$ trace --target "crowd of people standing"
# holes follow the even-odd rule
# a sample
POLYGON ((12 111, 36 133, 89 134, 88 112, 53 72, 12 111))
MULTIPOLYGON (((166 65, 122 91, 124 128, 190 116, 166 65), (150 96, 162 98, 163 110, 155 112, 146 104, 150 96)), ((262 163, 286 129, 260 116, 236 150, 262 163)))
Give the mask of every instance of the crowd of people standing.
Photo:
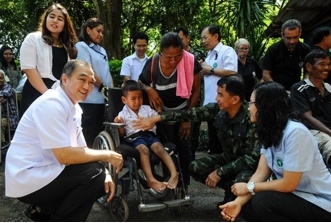
MULTIPOLYGON (((329 54, 331 29, 327 27, 320 27, 313 32, 311 46, 300 41, 302 29, 299 20, 291 19, 283 23, 281 30, 281 40, 268 48, 261 65, 255 59, 250 57, 250 41, 244 38, 238 38, 233 47, 222 44, 220 27, 212 25, 202 28, 200 35, 204 52, 190 46, 190 35, 184 26, 162 35, 158 53, 147 56, 149 37, 144 33, 138 32, 132 40, 133 54, 124 58, 120 74, 123 78, 123 84, 130 79, 136 81, 148 97, 150 105, 156 111, 153 117, 137 119, 133 127, 142 131, 149 131, 158 121, 158 128, 165 134, 160 137, 176 144, 185 186, 187 191, 191 177, 211 188, 222 187, 226 197, 217 205, 224 220, 234 221, 240 213, 249 221, 306 221, 331 221, 331 195, 327 188, 331 183, 331 175, 328 170, 331 166, 331 87, 328 83, 328 75, 331 70, 331 63, 329 54), (208 121, 209 143, 209 154, 199 159, 195 158, 197 127, 203 121, 208 121), (301 207, 303 211, 292 212, 292 206, 301 207)), ((115 185, 107 171, 100 162, 109 162, 120 170, 123 164, 122 156, 116 152, 91 150, 95 138, 104 128, 108 87, 113 87, 113 79, 109 69, 109 59, 106 51, 102 46, 104 26, 99 18, 88 18, 82 26, 78 38, 68 12, 60 3, 54 3, 41 16, 38 31, 27 34, 20 49, 21 70, 26 74, 27 80, 23 86, 19 123, 7 155, 6 170, 6 195, 31 205, 26 213, 32 220, 85 221, 94 201, 105 193, 109 193, 108 202, 114 195, 115 185), (73 201, 82 194, 89 194, 86 198, 73 201), (25 190, 19 190, 21 185, 30 185, 25 190), (26 174, 31 177, 17 177, 26 174)), ((22 75, 13 59, 13 49, 4 45, 0 50, 1 67, 4 71, 3 78, 13 87, 17 86, 22 75)))

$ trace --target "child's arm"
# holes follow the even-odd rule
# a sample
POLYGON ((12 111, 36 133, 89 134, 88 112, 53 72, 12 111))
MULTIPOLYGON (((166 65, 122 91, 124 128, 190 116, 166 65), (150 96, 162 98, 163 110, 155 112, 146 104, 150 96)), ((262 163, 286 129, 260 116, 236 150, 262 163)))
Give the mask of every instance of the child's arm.
MULTIPOLYGON (((119 126, 118 128, 120 136, 122 137, 125 136, 126 133, 125 126, 119 126)), ((121 116, 117 116, 116 118, 115 116, 114 122, 117 123, 124 123, 124 121, 122 117, 121 116)))

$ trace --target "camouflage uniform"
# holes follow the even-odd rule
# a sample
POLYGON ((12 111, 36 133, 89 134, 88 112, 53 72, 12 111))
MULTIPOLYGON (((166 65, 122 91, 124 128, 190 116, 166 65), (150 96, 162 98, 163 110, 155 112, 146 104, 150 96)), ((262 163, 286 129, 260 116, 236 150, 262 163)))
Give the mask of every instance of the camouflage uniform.
POLYGON ((248 106, 246 101, 233 119, 230 119, 228 115, 225 111, 221 111, 216 103, 211 103, 205 106, 193 109, 182 111, 166 113, 160 113, 162 120, 168 120, 185 121, 189 120, 196 121, 213 121, 220 147, 221 154, 209 154, 190 163, 190 175, 196 180, 204 183, 209 174, 217 169, 222 168, 224 175, 218 185, 225 190, 225 199, 232 200, 231 185, 237 182, 247 182, 255 171, 257 166, 260 155, 260 145, 255 132, 255 124, 250 122, 250 118, 247 108, 248 106))
POLYGON ((199 62, 200 60, 204 61, 206 57, 206 53, 205 53, 201 50, 192 48, 191 46, 189 52, 193 54, 199 62))
MULTIPOLYGON (((192 150, 192 160, 195 160, 195 151, 198 149, 199 145, 199 141, 200 129, 201 121, 197 121, 199 122, 192 122, 192 132, 191 136, 192 150)), ((193 54, 198 61, 202 60, 203 61, 204 61, 206 57, 206 53, 205 53, 201 50, 190 47, 190 48, 189 52, 193 54)), ((202 100, 203 102, 203 92, 201 92, 200 95, 199 104, 198 102, 199 107, 201 103, 202 100)))

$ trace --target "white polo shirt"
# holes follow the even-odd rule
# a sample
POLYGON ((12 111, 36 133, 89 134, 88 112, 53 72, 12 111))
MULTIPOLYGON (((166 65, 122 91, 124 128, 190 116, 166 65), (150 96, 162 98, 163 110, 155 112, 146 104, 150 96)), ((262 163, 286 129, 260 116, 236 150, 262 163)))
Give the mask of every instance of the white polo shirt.
POLYGON ((149 58, 146 54, 143 59, 138 58, 138 57, 135 52, 133 54, 123 59, 122 64, 121 70, 120 72, 120 76, 129 76, 131 80, 133 80, 138 81, 139 77, 146 62, 149 58))
MULTIPOLYGON (((142 105, 139 110, 138 113, 138 115, 134 112, 126 105, 125 104, 121 112, 120 111, 118 117, 122 117, 123 120, 125 125, 126 132, 126 136, 128 136, 140 131, 142 130, 140 129, 135 129, 133 126, 133 121, 138 119, 140 117, 151 117, 157 115, 158 113, 148 105, 142 105)), ((154 132, 156 135, 156 124, 150 131, 154 132)))
POLYGON ((20 121, 6 156, 5 169, 5 192, 7 197, 21 197, 27 195, 40 189, 55 179, 63 170, 66 166, 59 163, 53 154, 52 149, 56 148, 85 146, 86 142, 81 131, 81 118, 82 110, 78 104, 74 105, 62 89, 61 87, 57 87, 56 90, 50 89, 46 91, 43 95, 36 99, 25 113, 20 121))
MULTIPOLYGON (((220 42, 214 49, 209 51, 205 60, 206 64, 211 66, 211 67, 215 69, 219 68, 233 71, 237 72, 238 68, 238 58, 236 53, 234 49, 231 47, 224 45, 220 42)), ((205 105, 209 103, 214 103, 216 102, 217 90, 217 82, 221 78, 215 75, 204 75, 204 100, 203 105, 205 105)))

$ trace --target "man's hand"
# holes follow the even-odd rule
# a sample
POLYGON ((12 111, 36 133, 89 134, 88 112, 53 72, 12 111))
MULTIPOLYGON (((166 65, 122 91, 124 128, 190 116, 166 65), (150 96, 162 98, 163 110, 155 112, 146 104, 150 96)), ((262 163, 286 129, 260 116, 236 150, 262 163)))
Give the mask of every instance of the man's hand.
POLYGON ((216 170, 214 171, 208 175, 207 180, 206 178, 205 184, 211 188, 215 188, 217 184, 221 179, 221 178, 219 175, 218 177, 217 170, 216 170))
POLYGON ((111 165, 115 167, 116 169, 116 173, 117 173, 122 169, 123 163, 123 159, 122 155, 118 153, 113 151, 109 151, 110 153, 109 159, 107 161, 111 163, 111 165))
POLYGON ((100 92, 101 92, 106 101, 108 101, 108 87, 103 83, 102 82, 98 90, 100 92))
POLYGON ((161 121, 160 116, 156 116, 145 118, 139 117, 138 119, 133 121, 133 125, 134 129, 139 129, 143 131, 146 131, 152 129, 158 121, 161 121))
POLYGON ((115 181, 114 183, 111 176, 108 172, 106 175, 104 186, 105 184, 105 192, 108 193, 109 193, 109 195, 107 199, 107 202, 111 202, 109 201, 114 197, 115 193, 115 186, 116 188, 115 181))

